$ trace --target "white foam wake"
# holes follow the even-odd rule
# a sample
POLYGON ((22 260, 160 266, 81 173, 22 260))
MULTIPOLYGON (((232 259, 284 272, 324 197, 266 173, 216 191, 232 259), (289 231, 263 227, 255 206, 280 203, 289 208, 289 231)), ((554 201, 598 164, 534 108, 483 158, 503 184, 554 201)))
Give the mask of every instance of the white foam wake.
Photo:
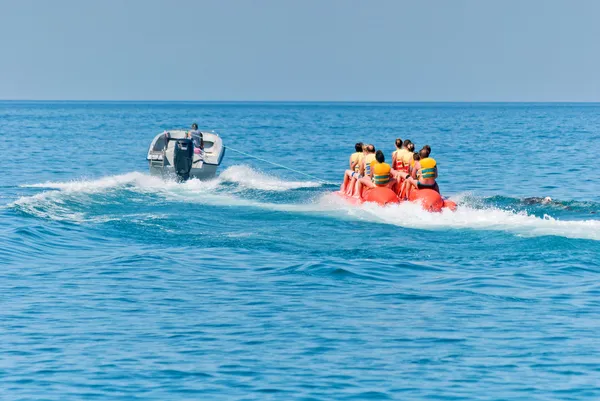
POLYGON ((68 192, 79 192, 92 193, 101 192, 108 189, 131 185, 143 188, 153 189, 185 187, 190 188, 214 189, 222 183, 234 183, 243 188, 277 192, 303 188, 320 187, 322 183, 309 181, 289 181, 255 170, 248 166, 242 165, 236 165, 226 169, 215 179, 207 181, 201 181, 192 179, 184 183, 178 183, 173 180, 166 180, 138 172, 134 172, 121 175, 111 176, 90 180, 83 179, 64 182, 50 182, 22 185, 21 187, 56 189, 68 192))
POLYGON ((56 189, 66 192, 75 192, 94 193, 104 191, 104 190, 138 182, 147 178, 151 179, 153 178, 138 172, 126 173, 128 174, 104 177, 99 179, 89 180, 82 179, 63 182, 49 182, 34 184, 28 184, 22 185, 19 187, 30 188, 56 189))
POLYGON ((522 212, 517 212, 495 208, 475 208, 466 204, 460 205, 455 212, 445 210, 441 213, 430 213, 422 209, 420 205, 407 202, 383 207, 372 203, 368 203, 357 206, 348 204, 343 198, 333 194, 327 194, 319 202, 329 208, 336 204, 350 216, 358 219, 409 228, 434 230, 451 229, 469 229, 503 231, 525 236, 542 236, 549 235, 583 239, 600 240, 600 220, 561 220, 548 216, 542 218, 522 212))
MULTIPOLYGON (((301 188, 317 187, 321 184, 315 182, 287 181, 260 172, 245 166, 233 166, 223 171, 221 175, 212 180, 204 181, 192 179, 180 184, 173 180, 167 180, 139 172, 135 172, 89 180, 83 179, 64 182, 50 182, 22 185, 26 188, 50 189, 32 196, 23 196, 7 206, 15 207, 29 214, 44 218, 81 222, 88 221, 108 221, 111 217, 86 217, 85 212, 72 210, 79 204, 84 209, 94 203, 103 203, 99 197, 91 198, 94 194, 108 194, 112 192, 126 190, 132 192, 162 196, 165 200, 227 206, 251 206, 260 207, 262 203, 240 197, 233 194, 241 190, 253 189, 278 192, 301 188), (237 188, 224 187, 223 184, 237 184, 237 188)), ((269 204, 262 204, 266 208, 270 208, 269 204)), ((275 209, 279 205, 271 205, 275 209)))
POLYGON ((333 194, 326 194, 315 200, 305 203, 286 204, 262 202, 236 194, 236 190, 222 185, 234 183, 241 189, 259 189, 265 191, 282 191, 305 187, 314 187, 321 184, 313 182, 289 182, 263 174, 246 166, 233 166, 224 171, 219 178, 209 181, 190 180, 184 183, 179 183, 137 172, 91 180, 84 180, 65 182, 48 182, 41 184, 27 185, 27 187, 51 189, 32 196, 23 196, 10 205, 38 217, 79 222, 88 221, 107 221, 115 216, 85 216, 92 203, 103 203, 103 196, 113 191, 128 191, 144 195, 142 201, 147 202, 145 195, 152 194, 168 201, 225 206, 242 206, 289 213, 318 213, 337 218, 362 220, 408 228, 432 230, 457 229, 469 229, 503 231, 524 236, 539 236, 550 235, 581 239, 600 240, 600 220, 561 220, 548 216, 542 218, 525 213, 489 207, 485 208, 475 204, 463 203, 456 212, 427 213, 419 205, 408 203, 383 207, 374 204, 352 205, 340 197, 333 194))
POLYGON ((302 181, 287 181, 255 170, 248 166, 241 165, 229 167, 220 174, 219 179, 224 182, 235 183, 245 188, 269 191, 284 191, 301 188, 318 187, 322 184, 318 182, 302 181))

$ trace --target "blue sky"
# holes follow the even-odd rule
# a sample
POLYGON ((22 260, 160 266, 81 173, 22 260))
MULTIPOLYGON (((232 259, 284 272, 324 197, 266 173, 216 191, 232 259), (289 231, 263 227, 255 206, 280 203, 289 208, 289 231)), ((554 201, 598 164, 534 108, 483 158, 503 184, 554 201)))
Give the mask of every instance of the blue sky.
POLYGON ((200 0, 140 1, 0 0, 0 99, 111 100, 226 100, 453 101, 600 101, 600 1, 526 1, 374 0, 370 1, 304 0, 204 1, 200 0))

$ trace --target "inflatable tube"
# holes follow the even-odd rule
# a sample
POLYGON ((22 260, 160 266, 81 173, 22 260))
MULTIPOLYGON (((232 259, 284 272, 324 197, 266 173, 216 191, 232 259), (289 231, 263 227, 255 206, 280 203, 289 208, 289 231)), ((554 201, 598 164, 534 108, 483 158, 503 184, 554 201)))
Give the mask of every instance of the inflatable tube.
MULTIPOLYGON (((431 212, 441 212, 443 208, 447 208, 455 212, 457 206, 455 202, 448 200, 444 200, 439 193, 431 189, 415 189, 410 192, 409 202, 419 202, 424 210, 431 212)), ((361 199, 350 197, 343 192, 335 192, 340 196, 352 204, 359 204, 365 202, 372 202, 381 205, 394 204, 402 202, 397 195, 392 189, 385 187, 366 188, 363 192, 361 199)))
POLYGON ((446 199, 445 201, 444 199, 444 203, 443 207, 446 208, 447 208, 452 211, 456 211, 457 207, 457 205, 455 202, 446 199))
POLYGON ((420 202, 423 208, 428 211, 433 212, 440 212, 444 206, 444 201, 439 193, 431 189, 420 189, 416 190, 411 190, 409 197, 409 201, 416 201, 420 202))
POLYGON ((390 204, 395 203, 399 203, 399 199, 394 191, 389 188, 385 187, 377 187, 364 190, 362 198, 366 202, 373 202, 382 205, 390 204))

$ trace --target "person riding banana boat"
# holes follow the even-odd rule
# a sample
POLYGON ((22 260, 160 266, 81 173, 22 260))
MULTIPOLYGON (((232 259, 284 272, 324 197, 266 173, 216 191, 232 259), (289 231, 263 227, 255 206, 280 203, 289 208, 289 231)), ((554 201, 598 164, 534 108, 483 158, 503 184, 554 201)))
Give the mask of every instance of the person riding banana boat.
POLYGON ((427 145, 419 151, 420 160, 416 161, 412 170, 412 176, 408 175, 405 178, 405 182, 400 195, 400 198, 407 199, 410 197, 410 192, 414 189, 430 189, 440 193, 439 187, 436 181, 438 174, 437 164, 436 160, 430 157, 431 148, 427 145))
POLYGON ((396 149, 392 153, 392 170, 396 171, 402 169, 402 157, 401 159, 402 154, 406 151, 406 149, 401 138, 397 138, 395 141, 395 145, 396 149))
POLYGON ((355 186, 352 190, 352 196, 356 197, 356 198, 360 197, 361 181, 362 179, 370 180, 371 168, 371 164, 375 159, 375 149, 374 145, 370 144, 363 144, 363 157, 360 163, 358 178, 355 182, 355 186))
POLYGON ((397 150, 393 152, 392 157, 392 176, 395 178, 399 185, 403 185, 402 184, 410 168, 413 161, 414 144, 408 139, 403 142, 401 139, 396 139, 396 143, 395 143, 397 150))
POLYGON ((413 158, 415 147, 414 143, 410 142, 406 145, 406 152, 402 155, 403 171, 409 171, 411 166, 413 165, 414 160, 413 158))
MULTIPOLYGON (((406 156, 413 154, 409 150, 408 146, 413 144, 409 139, 403 141, 399 137, 395 142, 396 150, 392 154, 392 169, 394 173, 403 171, 408 172, 408 164, 406 161, 411 159, 406 156)), ((414 150, 414 144, 413 147, 414 150)))
POLYGON ((366 148, 361 141, 355 144, 355 153, 352 154, 349 159, 349 170, 345 170, 343 184, 341 185, 340 192, 345 192, 348 196, 352 196, 354 192, 355 185, 357 180, 361 178, 361 165, 365 155, 362 148, 366 148))
MULTIPOLYGON (((365 167, 365 176, 357 181, 357 186, 358 186, 355 197, 361 198, 363 194, 363 187, 365 186, 369 188, 382 187, 386 187, 391 188, 396 182, 391 173, 391 166, 385 162, 385 157, 382 151, 379 150, 375 153, 369 153, 363 162, 365 167)), ((373 145, 370 145, 370 151, 374 151, 373 145)))

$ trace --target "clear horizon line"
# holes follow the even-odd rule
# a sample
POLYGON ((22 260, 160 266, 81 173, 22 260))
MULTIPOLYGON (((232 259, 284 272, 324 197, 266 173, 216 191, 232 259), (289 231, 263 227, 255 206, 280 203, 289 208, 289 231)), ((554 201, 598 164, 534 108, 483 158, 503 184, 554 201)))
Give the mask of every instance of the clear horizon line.
POLYGON ((414 103, 440 103, 453 104, 462 103, 466 104, 471 103, 504 104, 508 103, 523 104, 531 103, 542 104, 555 104, 559 103, 580 104, 591 104, 600 103, 600 100, 596 101, 551 100, 538 101, 516 100, 505 101, 499 100, 455 100, 457 101, 449 100, 185 100, 163 99, 4 99, 0 98, 0 102, 99 102, 97 103, 106 102, 141 103, 145 102, 152 103, 168 102, 181 103, 403 103, 407 104, 414 103))

